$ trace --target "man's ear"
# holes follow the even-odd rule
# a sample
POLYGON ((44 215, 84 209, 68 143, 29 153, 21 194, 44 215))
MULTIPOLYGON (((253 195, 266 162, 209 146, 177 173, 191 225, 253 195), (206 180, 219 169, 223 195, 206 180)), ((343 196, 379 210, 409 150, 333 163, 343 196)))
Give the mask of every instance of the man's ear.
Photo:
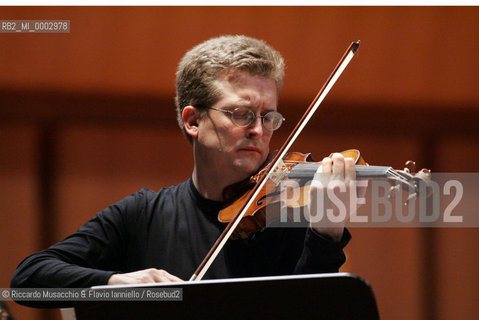
POLYGON ((187 106, 183 109, 182 114, 182 118, 184 127, 187 134, 191 136, 194 140, 198 135, 198 121, 200 118, 200 113, 198 109, 192 106, 187 106))

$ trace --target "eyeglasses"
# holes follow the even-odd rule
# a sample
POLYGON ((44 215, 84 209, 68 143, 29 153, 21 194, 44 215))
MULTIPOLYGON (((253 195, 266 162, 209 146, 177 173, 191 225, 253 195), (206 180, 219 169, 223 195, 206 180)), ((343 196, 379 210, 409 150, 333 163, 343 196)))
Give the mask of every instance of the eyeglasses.
POLYGON ((282 124, 285 119, 280 113, 275 111, 271 111, 262 116, 261 115, 257 116, 252 110, 246 107, 236 107, 233 111, 214 108, 210 107, 207 108, 225 113, 229 113, 232 121, 236 126, 243 127, 247 127, 251 125, 256 119, 256 117, 261 117, 264 128, 270 131, 274 131, 278 129, 282 124))

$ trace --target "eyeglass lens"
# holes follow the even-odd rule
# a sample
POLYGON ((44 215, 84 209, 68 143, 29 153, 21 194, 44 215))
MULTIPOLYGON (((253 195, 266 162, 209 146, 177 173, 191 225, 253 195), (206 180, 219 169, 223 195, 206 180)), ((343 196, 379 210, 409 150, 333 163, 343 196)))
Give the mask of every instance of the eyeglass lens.
MULTIPOLYGON (((242 107, 240 107, 233 110, 231 114, 233 122, 237 125, 243 127, 248 126, 255 120, 256 116, 254 112, 250 109, 242 107)), ((281 126, 283 119, 282 115, 275 111, 272 111, 263 116, 262 117, 262 122, 266 129, 273 131, 277 129, 281 126)))

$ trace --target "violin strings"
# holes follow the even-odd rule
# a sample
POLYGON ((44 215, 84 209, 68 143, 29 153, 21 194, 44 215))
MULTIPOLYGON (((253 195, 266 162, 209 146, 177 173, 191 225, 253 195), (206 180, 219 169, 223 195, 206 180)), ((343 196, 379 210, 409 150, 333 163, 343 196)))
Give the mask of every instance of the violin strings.
MULTIPOLYGON (((398 173, 392 168, 388 168, 386 172, 387 175, 392 178, 396 181, 408 184, 409 185, 411 184, 407 182, 403 176, 398 173)), ((312 163, 307 161, 289 160, 285 160, 282 162, 286 165, 300 164, 307 163, 312 163)), ((372 167, 371 170, 374 170, 372 167)), ((366 166, 365 166, 366 168, 368 167, 366 166)))
POLYGON ((390 175, 395 177, 399 179, 404 179, 403 177, 394 170, 392 168, 388 168, 387 173, 391 174, 390 175))
POLYGON ((412 183, 407 180, 402 176, 394 170, 391 168, 389 168, 388 171, 389 174, 395 178, 395 180, 401 183, 408 185, 409 187, 416 188, 416 186, 412 183))

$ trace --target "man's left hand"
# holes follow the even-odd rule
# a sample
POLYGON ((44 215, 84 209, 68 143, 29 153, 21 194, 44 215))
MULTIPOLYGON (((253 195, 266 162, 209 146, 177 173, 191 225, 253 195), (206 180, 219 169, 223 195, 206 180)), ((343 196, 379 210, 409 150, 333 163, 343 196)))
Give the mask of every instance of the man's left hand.
POLYGON ((319 234, 335 241, 340 241, 343 235, 345 222, 353 211, 351 210, 357 210, 357 204, 356 187, 353 188, 356 177, 355 165, 354 160, 350 158, 345 158, 341 153, 334 153, 331 158, 327 157, 322 160, 322 164, 318 169, 311 184, 309 209, 310 215, 310 226, 319 234))

